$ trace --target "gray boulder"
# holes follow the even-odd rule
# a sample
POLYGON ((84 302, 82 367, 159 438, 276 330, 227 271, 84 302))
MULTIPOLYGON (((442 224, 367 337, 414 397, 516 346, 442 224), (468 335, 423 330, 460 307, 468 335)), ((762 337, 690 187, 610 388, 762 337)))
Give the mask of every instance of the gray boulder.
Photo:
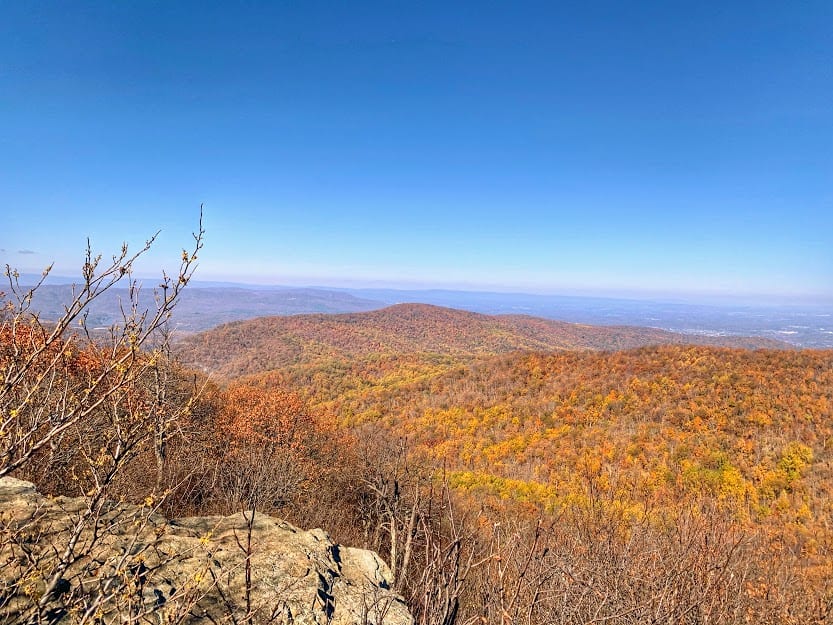
POLYGON ((152 500, 145 507, 103 502, 93 506, 88 498, 44 497, 30 483, 6 477, 0 483, 0 623, 29 622, 36 620, 58 623, 86 622, 121 623, 265 623, 307 625, 413 625, 413 620, 400 596, 391 591, 391 572, 375 552, 338 545, 321 529, 305 531, 267 515, 255 514, 253 521, 246 515, 183 518, 169 521, 154 512, 152 500), (66 570, 54 575, 66 563, 66 570))

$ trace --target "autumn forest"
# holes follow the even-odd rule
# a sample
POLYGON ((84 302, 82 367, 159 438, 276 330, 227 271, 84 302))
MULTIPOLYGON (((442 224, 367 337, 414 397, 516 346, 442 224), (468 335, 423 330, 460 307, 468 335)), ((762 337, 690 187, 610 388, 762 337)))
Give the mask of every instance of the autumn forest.
MULTIPOLYGON (((828 622, 833 598, 831 558, 831 448, 833 437, 833 353, 737 343, 735 347, 687 344, 680 335, 667 336, 652 330, 572 326, 529 318, 489 317, 426 306, 398 306, 371 314, 263 319, 229 325, 185 339, 177 348, 186 362, 215 371, 240 385, 291 389, 318 418, 347 432, 359 448, 385 440, 394 468, 408 462, 408 471, 424 470, 434 488, 445 486, 458 506, 477 520, 476 545, 498 541, 509 556, 533 558, 501 573, 486 565, 471 573, 499 586, 488 593, 507 593, 505 575, 526 588, 514 601, 513 623, 527 610, 541 622, 595 622, 587 614, 566 616, 562 608, 576 590, 565 583, 566 565, 589 567, 586 592, 605 598, 596 616, 619 622, 828 622), (686 581, 709 591, 703 596, 682 598, 674 574, 704 577, 686 581), (533 593, 522 567, 535 565, 554 575, 533 593), (623 568, 617 572, 596 570, 609 558, 623 568), (654 588, 655 583, 673 588, 673 601, 654 588), (604 557, 593 551, 606 541, 604 557)), ((502 621, 464 591, 466 614, 482 613, 502 621)), ((398 504, 413 512, 419 498, 398 504)))
POLYGON ((87 1, 0 3, 0 625, 833 625, 833 108, 831 100, 833 2, 589 2, 87 1))
MULTIPOLYGON (((184 253, 181 273, 165 288, 155 315, 134 307, 107 336, 85 329, 84 307, 129 272, 130 256, 106 268, 92 265, 83 290, 58 323, 43 323, 30 308, 30 291, 11 280, 0 329, 3 415, 2 470, 53 496, 87 495, 93 503, 77 523, 107 528, 107 502, 117 500, 169 517, 256 512, 282 517, 301 527, 322 527, 341 543, 377 550, 389 565, 395 586, 419 624, 585 623, 829 623, 833 617, 833 474, 833 351, 800 350, 763 339, 691 337, 645 328, 583 326, 520 316, 489 316, 426 305, 401 305, 366 313, 259 318, 176 339, 167 332, 167 321, 193 270, 196 253, 184 253)), ((6 527, 3 547, 22 554, 4 579, 5 614, 42 622, 80 610, 90 596, 67 581, 86 553, 74 545, 55 563, 6 527), (23 593, 37 601, 12 610, 23 593)), ((250 608, 242 622, 278 622, 250 608)), ((83 614, 108 614, 101 600, 83 614)))

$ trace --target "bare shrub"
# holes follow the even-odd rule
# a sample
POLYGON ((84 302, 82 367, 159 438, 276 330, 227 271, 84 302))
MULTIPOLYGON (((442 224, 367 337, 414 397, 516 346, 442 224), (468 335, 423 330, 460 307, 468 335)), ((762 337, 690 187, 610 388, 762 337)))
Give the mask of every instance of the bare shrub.
POLYGON ((155 292, 155 308, 142 310, 139 303, 139 283, 133 276, 135 261, 151 247, 154 236, 135 254, 124 245, 107 263, 88 246, 80 283, 60 318, 46 323, 31 308, 33 296, 48 275, 48 267, 39 283, 29 288, 20 284, 19 274, 7 265, 8 291, 1 294, 0 343, 0 477, 13 475, 33 480, 46 493, 86 495, 86 505, 69 511, 69 524, 58 528, 48 519, 39 518, 38 512, 0 523, 0 549, 14 565, 2 597, 7 622, 56 622, 66 616, 79 623, 98 621, 105 615, 133 622, 154 606, 132 592, 138 583, 150 584, 151 572, 135 573, 146 568, 136 541, 143 528, 147 528, 162 493, 146 490, 144 504, 128 513, 113 507, 110 501, 125 496, 120 478, 132 461, 147 451, 157 457, 154 485, 160 484, 168 441, 180 417, 190 410, 191 392, 172 394, 169 388, 166 325, 181 294, 193 274, 203 239, 202 220, 191 251, 183 251, 179 270, 173 278, 164 274, 155 292), (118 285, 127 285, 121 321, 102 333, 86 327, 91 305, 104 293, 118 285), (102 562, 102 549, 119 544, 116 560, 102 562))

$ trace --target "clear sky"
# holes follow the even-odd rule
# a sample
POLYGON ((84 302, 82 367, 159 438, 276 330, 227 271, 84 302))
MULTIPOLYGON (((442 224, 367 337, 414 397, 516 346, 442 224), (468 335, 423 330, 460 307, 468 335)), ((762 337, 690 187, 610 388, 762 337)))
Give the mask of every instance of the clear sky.
POLYGON ((144 271, 175 267, 204 201, 207 239, 197 278, 285 284, 363 284, 516 289, 535 292, 760 293, 831 299, 833 290, 833 2, 485 2, 107 2, 1 2, 0 18, 0 260, 24 270, 40 269, 52 260, 64 275, 80 266, 87 235, 104 254, 163 230, 144 271))

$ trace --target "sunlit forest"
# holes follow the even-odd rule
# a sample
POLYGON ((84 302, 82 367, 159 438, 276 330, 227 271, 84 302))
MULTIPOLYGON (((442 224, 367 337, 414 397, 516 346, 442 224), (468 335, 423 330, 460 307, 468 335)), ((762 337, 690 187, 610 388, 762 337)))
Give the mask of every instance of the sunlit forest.
MULTIPOLYGON (((193 270, 196 254, 184 252, 179 278, 169 278, 154 314, 133 306, 108 334, 86 329, 84 311, 90 301, 129 274, 130 256, 103 268, 91 263, 85 286, 59 322, 44 323, 30 309, 30 292, 11 277, 0 329, 3 423, 0 474, 32 481, 45 495, 89 497, 66 550, 37 551, 24 530, 5 527, 1 547, 10 556, 0 604, 10 618, 54 623, 69 615, 126 614, 135 608, 111 607, 117 594, 91 595, 84 575, 100 576, 82 527, 104 536, 117 530, 110 502, 138 506, 134 523, 145 524, 155 518, 259 512, 280 517, 302 527, 322 527, 341 543, 378 551, 390 568, 392 581, 418 623, 827 623, 833 608, 833 552, 831 480, 833 429, 833 352, 795 349, 684 344, 686 338, 652 330, 579 326, 521 317, 494 317, 424 306, 404 306, 368 313, 263 319, 229 326, 173 341, 166 323, 193 270)), ((275 622, 256 611, 230 612, 247 622, 275 622)), ((139 578, 126 576, 114 588, 131 589, 139 578)), ((195 614, 182 609, 175 620, 186 622, 195 614)), ((138 559, 119 571, 143 570, 138 559)))
MULTIPOLYGON (((324 354, 231 382, 266 389, 287 388, 298 394, 312 411, 350 436, 357 448, 377 452, 380 439, 393 448, 374 462, 388 462, 394 482, 398 472, 432 491, 447 489, 451 501, 468 515, 471 549, 503 549, 516 560, 504 570, 490 561, 469 573, 477 584, 499 584, 487 594, 496 601, 511 576, 517 620, 526 609, 541 622, 551 622, 581 587, 598 613, 571 616, 566 622, 591 622, 600 615, 618 622, 826 622, 831 604, 831 473, 833 352, 663 345, 620 350, 513 351, 494 355, 386 351, 347 356, 324 354), (575 565, 586 577, 569 577, 575 565)), ((402 508, 398 532, 408 534, 408 513, 426 514, 424 494, 406 493, 404 481, 395 503, 402 508)), ((229 332, 222 328, 208 341, 222 356, 214 363, 220 368, 249 351, 218 340, 229 332)), ((467 593, 460 594, 469 615, 491 602, 467 593)), ((324 322, 322 334, 309 336, 312 345, 321 345, 330 330, 324 322)), ((390 542, 401 534, 373 546, 398 557, 390 542)), ((618 330, 593 328, 595 340, 608 332, 614 341, 618 330)), ((310 353, 307 344, 295 343, 296 354, 310 353)))
POLYGON ((833 2, 444 2, 12 1, 0 2, 0 597, 0 625, 833 625, 833 112, 831 88, 833 2))

